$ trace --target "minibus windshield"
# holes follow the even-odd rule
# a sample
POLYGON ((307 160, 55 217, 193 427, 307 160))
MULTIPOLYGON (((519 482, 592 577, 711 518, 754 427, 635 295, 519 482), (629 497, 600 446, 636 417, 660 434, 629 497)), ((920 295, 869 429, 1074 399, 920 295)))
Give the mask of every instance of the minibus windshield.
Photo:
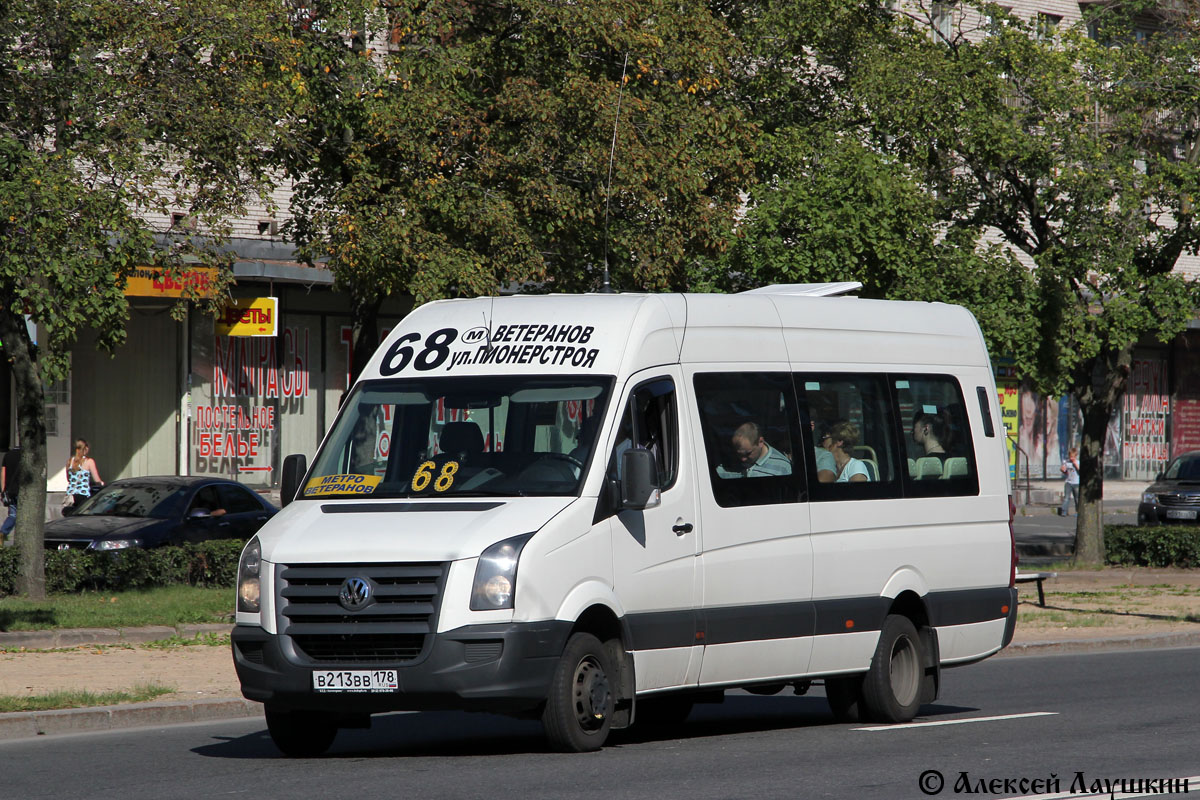
POLYGON ((348 397, 299 495, 309 500, 336 497, 402 498, 409 497, 577 495, 594 446, 613 381, 610 377, 559 377, 493 376, 365 381, 348 397))

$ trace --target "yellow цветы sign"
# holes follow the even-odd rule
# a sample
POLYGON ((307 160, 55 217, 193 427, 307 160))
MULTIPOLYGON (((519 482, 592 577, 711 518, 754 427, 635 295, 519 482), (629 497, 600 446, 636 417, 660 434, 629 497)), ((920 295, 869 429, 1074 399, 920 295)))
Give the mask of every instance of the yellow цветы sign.
POLYGON ((215 334, 227 336, 276 336, 278 327, 278 300, 272 296, 260 298, 235 298, 226 305, 218 315, 215 324, 215 334))

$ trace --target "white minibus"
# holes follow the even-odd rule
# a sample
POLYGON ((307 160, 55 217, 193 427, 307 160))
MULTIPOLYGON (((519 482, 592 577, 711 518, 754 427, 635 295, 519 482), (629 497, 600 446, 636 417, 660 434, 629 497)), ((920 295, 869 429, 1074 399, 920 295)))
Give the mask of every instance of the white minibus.
POLYGON ((469 709, 540 718, 554 750, 599 749, 613 728, 682 722, 696 702, 718 702, 728 688, 764 693, 822 685, 836 720, 908 721, 938 696, 941 669, 985 659, 1010 643, 1017 614, 1008 468, 992 371, 979 327, 969 312, 956 306, 831 296, 846 285, 770 286, 741 294, 613 294, 517 296, 440 301, 418 308, 391 331, 350 391, 310 466, 301 454, 284 459, 281 511, 247 544, 240 561, 233 653, 244 696, 264 703, 269 733, 283 753, 304 757, 325 752, 341 727, 367 727, 373 714, 402 710, 469 709))

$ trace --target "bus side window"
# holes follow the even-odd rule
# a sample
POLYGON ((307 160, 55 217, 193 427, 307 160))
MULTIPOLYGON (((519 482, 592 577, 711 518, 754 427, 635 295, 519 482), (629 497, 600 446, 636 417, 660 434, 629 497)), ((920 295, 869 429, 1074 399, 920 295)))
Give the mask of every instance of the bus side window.
POLYGON ((917 497, 974 495, 978 493, 978 479, 971 431, 962 392, 956 380, 949 375, 915 375, 892 376, 894 392, 899 412, 899 435, 906 448, 909 467, 905 480, 905 495, 917 497))
POLYGON ((610 480, 619 480, 621 454, 631 447, 645 448, 655 453, 658 470, 659 486, 663 491, 673 486, 678 472, 679 452, 678 416, 674 381, 665 377, 643 383, 634 390, 623 413, 615 444, 608 463, 607 475, 610 480))
POLYGON ((805 499, 803 488, 804 461, 799 459, 801 438, 794 392, 788 373, 700 373, 693 377, 704 445, 714 499, 723 507, 799 502, 805 499))
POLYGON ((809 487, 814 499, 831 501, 881 499, 901 496, 899 454, 896 446, 893 420, 895 415, 884 375, 860 373, 809 373, 796 376, 795 383, 803 413, 809 424, 804 426, 806 439, 804 454, 809 460, 809 487))

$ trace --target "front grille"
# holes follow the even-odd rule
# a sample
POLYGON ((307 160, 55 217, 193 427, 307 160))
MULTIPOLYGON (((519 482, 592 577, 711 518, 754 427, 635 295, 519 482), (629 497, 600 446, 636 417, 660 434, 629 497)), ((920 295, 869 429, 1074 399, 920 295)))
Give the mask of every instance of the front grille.
POLYGON ((1189 494, 1185 495, 1173 494, 1159 494, 1157 497, 1159 504, 1166 506, 1177 506, 1200 507, 1200 494, 1189 494))
POLYGON ((419 658, 423 652, 429 635, 434 631, 446 565, 439 563, 404 563, 396 564, 283 566, 279 571, 281 632, 292 638, 297 649, 310 660, 320 662, 388 662, 409 661, 419 658), (341 605, 338 598, 343 582, 350 578, 364 578, 370 584, 372 600, 360 610, 348 610, 341 605))

